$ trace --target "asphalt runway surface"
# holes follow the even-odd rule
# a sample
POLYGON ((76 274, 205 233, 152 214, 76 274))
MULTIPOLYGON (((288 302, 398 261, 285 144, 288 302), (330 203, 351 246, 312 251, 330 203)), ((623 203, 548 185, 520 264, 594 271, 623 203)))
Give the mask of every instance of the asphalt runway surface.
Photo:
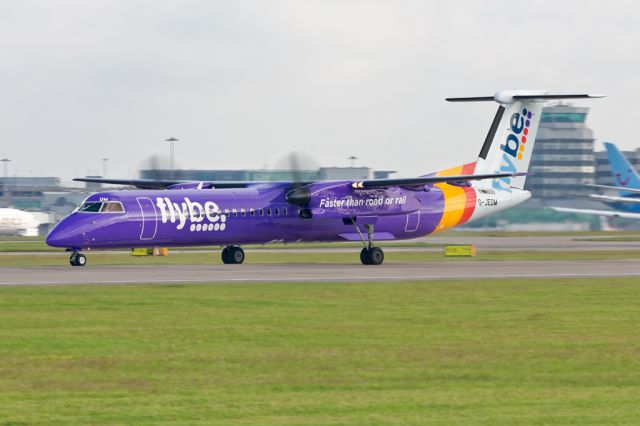
POLYGON ((378 266, 366 266, 359 264, 256 264, 234 265, 173 265, 151 266, 97 266, 75 267, 67 266, 45 267, 0 267, 0 286, 17 285, 137 284, 205 283, 242 282, 248 283, 273 282, 343 282, 453 279, 510 278, 526 279, 531 278, 608 277, 638 277, 640 283, 640 260, 568 261, 483 261, 468 260, 464 261, 429 262, 416 264, 389 263, 378 266))

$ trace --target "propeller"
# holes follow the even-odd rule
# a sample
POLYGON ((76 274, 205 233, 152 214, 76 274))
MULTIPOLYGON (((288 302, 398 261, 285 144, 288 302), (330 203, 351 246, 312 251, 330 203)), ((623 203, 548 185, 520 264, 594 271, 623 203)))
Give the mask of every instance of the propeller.
POLYGON ((145 170, 147 174, 145 178, 156 180, 170 179, 174 176, 167 176, 167 170, 169 170, 169 159, 165 157, 160 155, 155 154, 148 157, 140 163, 140 171, 145 170))
POLYGON ((310 171, 318 170, 317 163, 309 156, 299 151, 295 151, 290 153, 282 160, 275 165, 280 167, 280 169, 287 169, 292 181, 292 188, 287 192, 286 197, 287 202, 305 208, 308 206, 311 200, 311 194, 306 185, 305 178, 310 171), (283 162, 287 167, 282 166, 283 162))

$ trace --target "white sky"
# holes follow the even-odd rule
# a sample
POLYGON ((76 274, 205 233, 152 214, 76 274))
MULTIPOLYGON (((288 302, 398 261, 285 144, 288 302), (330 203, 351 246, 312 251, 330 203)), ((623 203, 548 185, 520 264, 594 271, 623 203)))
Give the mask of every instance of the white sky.
POLYGON ((101 173, 102 157, 109 158, 109 177, 135 177, 145 158, 153 154, 168 155, 168 136, 177 136, 176 163, 183 168, 270 168, 290 151, 307 151, 322 166, 347 166, 349 155, 357 155, 359 165, 400 171, 401 176, 411 176, 474 160, 493 117, 495 104, 448 104, 442 100, 448 96, 490 95, 501 89, 524 88, 603 93, 611 97, 576 104, 592 107, 588 122, 599 140, 615 141, 623 150, 640 146, 635 134, 640 92, 640 3, 631 1, 348 1, 259 0, 202 1, 0 0, 0 157, 11 158, 10 174, 60 176, 67 181, 74 176, 101 173))

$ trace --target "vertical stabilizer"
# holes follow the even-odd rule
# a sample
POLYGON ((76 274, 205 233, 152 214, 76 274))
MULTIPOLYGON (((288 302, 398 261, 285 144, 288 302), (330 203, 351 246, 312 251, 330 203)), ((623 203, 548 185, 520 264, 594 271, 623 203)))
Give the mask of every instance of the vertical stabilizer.
POLYGON ((606 142, 604 143, 607 153, 608 160, 611 166, 611 171, 614 185, 620 188, 620 195, 627 195, 630 193, 624 190, 625 188, 640 189, 640 177, 634 167, 625 156, 614 144, 606 142))
MULTIPOLYGON (((475 174, 506 173, 524 173, 528 171, 537 131, 540 122, 543 103, 548 100, 601 97, 603 95, 575 94, 549 94, 545 91, 535 90, 510 90, 497 93, 493 96, 466 98, 448 98, 447 101, 458 102, 493 101, 500 104, 483 145, 476 163, 475 174)), ((478 183, 481 185, 486 185, 495 190, 509 192, 513 189, 523 190, 526 177, 526 176, 506 177, 478 183)))

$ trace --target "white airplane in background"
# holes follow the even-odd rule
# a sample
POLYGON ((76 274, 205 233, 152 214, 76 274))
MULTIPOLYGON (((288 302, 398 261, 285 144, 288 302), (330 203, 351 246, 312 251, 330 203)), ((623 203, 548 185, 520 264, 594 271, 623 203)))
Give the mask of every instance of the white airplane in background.
POLYGON ((0 235, 38 236, 38 227, 40 223, 31 213, 13 208, 0 208, 0 235))
POLYGON ((614 144, 605 142, 604 144, 607 151, 608 160, 611 166, 612 175, 615 185, 596 185, 592 184, 586 185, 594 188, 607 189, 614 189, 618 191, 618 196, 595 194, 588 195, 592 198, 601 201, 611 207, 614 210, 581 209, 557 207, 551 207, 554 211, 594 215, 613 218, 618 217, 623 218, 640 220, 640 175, 624 155, 614 144))

